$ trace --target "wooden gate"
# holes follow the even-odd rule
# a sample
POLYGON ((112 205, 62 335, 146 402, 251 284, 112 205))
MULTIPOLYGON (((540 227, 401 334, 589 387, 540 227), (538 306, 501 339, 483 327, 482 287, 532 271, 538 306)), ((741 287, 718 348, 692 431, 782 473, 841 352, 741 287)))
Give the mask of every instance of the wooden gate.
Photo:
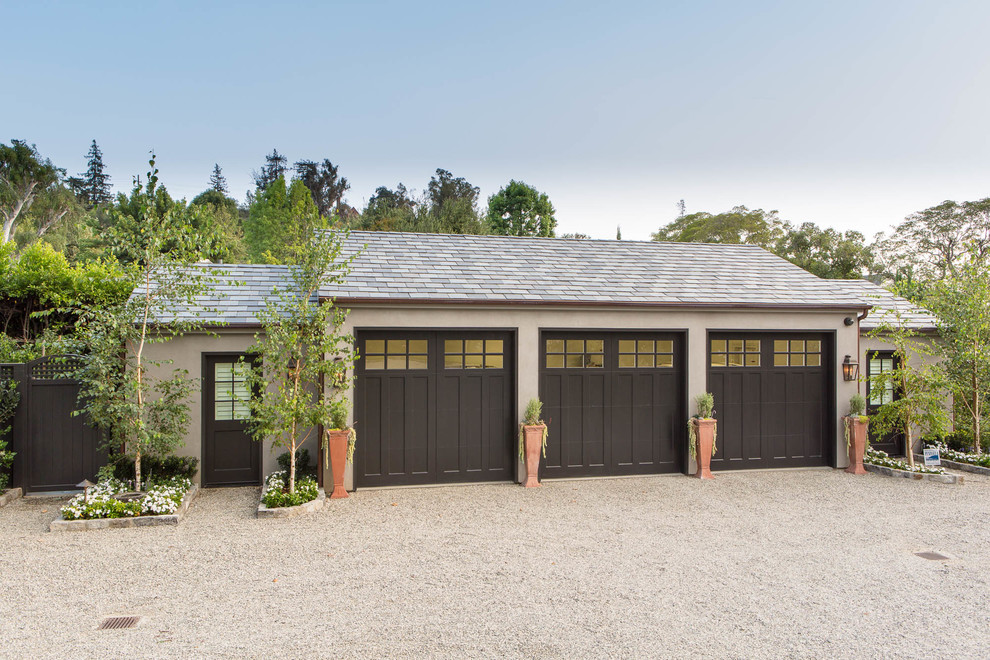
POLYGON ((42 358, 25 364, 1 365, 0 378, 6 373, 19 383, 20 402, 13 421, 10 447, 16 454, 12 471, 12 486, 23 488, 26 493, 35 492, 73 490, 84 478, 95 482, 97 470, 107 462, 106 453, 101 449, 102 435, 98 430, 87 424, 84 416, 72 414, 78 407, 79 383, 68 376, 77 366, 62 359, 42 358))

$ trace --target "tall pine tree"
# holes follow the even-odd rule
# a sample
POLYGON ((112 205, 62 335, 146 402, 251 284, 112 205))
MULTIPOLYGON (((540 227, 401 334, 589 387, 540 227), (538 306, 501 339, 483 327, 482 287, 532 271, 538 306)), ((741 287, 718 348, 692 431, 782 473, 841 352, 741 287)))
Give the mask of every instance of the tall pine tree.
POLYGON ((214 168, 209 180, 211 190, 227 195, 229 192, 226 180, 222 173, 221 167, 216 162, 214 168))
POLYGON ((273 149, 272 153, 266 156, 266 162, 259 172, 253 173, 258 193, 264 191, 268 186, 279 178, 285 175, 287 171, 287 158, 283 155, 278 153, 277 149, 273 149))
POLYGON ((69 184, 78 197, 88 206, 92 207, 106 204, 112 200, 110 177, 105 171, 101 150, 94 139, 87 154, 88 160, 88 168, 86 172, 69 179, 69 184))

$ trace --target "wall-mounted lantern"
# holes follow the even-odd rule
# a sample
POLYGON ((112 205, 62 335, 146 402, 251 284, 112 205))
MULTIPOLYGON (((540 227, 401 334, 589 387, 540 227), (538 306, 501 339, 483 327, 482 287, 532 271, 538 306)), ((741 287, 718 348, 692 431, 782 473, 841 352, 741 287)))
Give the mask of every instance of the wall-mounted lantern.
POLYGON ((857 379, 859 374, 859 365, 857 361, 853 360, 850 355, 846 355, 842 364, 843 377, 845 381, 853 381, 857 379))

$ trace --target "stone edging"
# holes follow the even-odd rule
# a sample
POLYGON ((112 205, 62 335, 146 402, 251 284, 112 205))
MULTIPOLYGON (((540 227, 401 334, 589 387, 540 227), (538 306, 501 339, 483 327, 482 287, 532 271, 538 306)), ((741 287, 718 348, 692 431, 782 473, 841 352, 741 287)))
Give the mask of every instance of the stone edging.
MULTIPOLYGON (((990 476, 990 468, 975 465, 967 463, 959 462, 943 458, 939 458, 943 467, 947 467, 954 470, 963 471, 988 476, 990 476)), ((916 455, 916 460, 923 460, 923 457, 916 455)))
MULTIPOLYGON (((261 501, 258 506, 257 513, 257 518, 288 518, 303 515, 317 511, 325 505, 326 498, 326 494, 323 488, 318 488, 317 498, 299 505, 288 507, 283 507, 269 508, 261 501)), ((265 491, 263 487, 262 492, 262 499, 265 491)))
POLYGON ((199 493, 199 488, 198 484, 193 484, 174 514, 117 518, 88 519, 76 520, 65 520, 60 516, 50 524, 50 531, 75 531, 169 525, 176 525, 183 518, 191 503, 199 493))
POLYGON ((12 488, 4 491, 0 496, 0 508, 22 497, 23 493, 22 488, 12 488))
POLYGON ((921 480, 949 484, 960 484, 964 483, 964 479, 962 475, 913 472, 865 463, 864 468, 868 471, 886 476, 899 477, 915 480, 921 480))

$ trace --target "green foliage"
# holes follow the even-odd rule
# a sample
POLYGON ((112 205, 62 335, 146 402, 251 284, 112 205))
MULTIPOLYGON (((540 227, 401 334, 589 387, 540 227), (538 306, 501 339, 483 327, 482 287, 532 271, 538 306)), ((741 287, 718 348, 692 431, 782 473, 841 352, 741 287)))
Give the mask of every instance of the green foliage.
POLYGON ((879 466, 905 471, 927 474, 941 474, 945 471, 941 468, 930 468, 923 465, 916 464, 913 460, 913 452, 908 452, 908 456, 911 457, 910 462, 905 462, 899 459, 892 458, 885 452, 875 449, 871 447, 867 447, 864 456, 864 463, 879 466))
POLYGON ((698 395, 695 397, 695 401, 697 408, 699 417, 703 419, 709 419, 713 417, 714 413, 714 394, 707 392, 698 395))
POLYGON ((320 163, 308 160, 302 160, 295 163, 294 168, 298 178, 310 192, 314 203, 320 215, 325 218, 329 218, 335 213, 339 214, 344 194, 350 187, 347 179, 338 175, 338 166, 333 165, 329 159, 325 159, 320 163))
POLYGON ((493 234, 520 236, 536 236, 553 237, 556 227, 555 210, 547 195, 522 182, 511 180, 509 184, 490 197, 488 203, 487 225, 493 234))
POLYGON ((210 189, 208 190, 218 193, 223 196, 229 195, 229 189, 225 178, 222 173, 222 168, 216 163, 209 179, 210 189))
POLYGON ((279 508, 293 506, 297 506, 316 499, 318 495, 318 484, 312 476, 305 476, 299 479, 294 488, 290 489, 288 482, 288 475, 283 471, 278 471, 269 475, 266 481, 266 486, 262 501, 267 508, 279 508))
POLYGON ((61 181, 65 171, 54 166, 51 161, 41 156, 34 145, 29 145, 24 141, 15 139, 8 145, 0 143, 0 244, 9 242, 13 237, 16 224, 29 210, 35 202, 49 195, 61 196, 61 181))
MULTIPOLYGON (((264 331, 257 334, 250 353, 257 357, 248 373, 248 387, 259 394, 251 399, 250 433, 259 441, 271 441, 274 446, 287 448, 293 458, 288 475, 288 490, 295 492, 295 452, 317 427, 333 428, 333 403, 340 400, 349 382, 354 359, 353 337, 342 330, 347 311, 338 307, 331 301, 319 302, 318 295, 321 286, 333 286, 345 278, 353 258, 344 259, 341 254, 344 234, 329 230, 311 234, 307 239, 288 246, 286 252, 291 268, 291 282, 288 287, 273 292, 257 317, 264 331)), ((264 194, 279 186, 277 181, 264 194)))
POLYGON ((341 430, 348 428, 347 424, 349 411, 348 401, 343 400, 337 400, 332 403, 330 407, 330 429, 341 430))
POLYGON ((543 403, 539 398, 532 398, 527 404, 524 416, 524 424, 529 425, 536 425, 544 423, 541 418, 543 403))
POLYGON ((88 161, 86 172, 69 179, 69 183, 73 191, 82 203, 91 208, 109 203, 112 199, 110 177, 106 172, 102 152, 94 139, 87 154, 88 161))
POLYGON ((145 515, 162 515, 174 513, 179 507, 192 485, 190 480, 179 477, 158 480, 148 484, 148 491, 138 499, 118 499, 116 496, 129 491, 129 485, 124 481, 109 477, 103 477, 96 486, 90 488, 87 493, 76 495, 60 509, 63 519, 69 520, 135 517, 145 515))
POLYGON ((253 263, 292 263, 293 252, 312 233, 328 226, 326 219, 321 217, 309 191, 302 181, 294 180, 288 185, 281 175, 260 191, 251 204, 248 217, 244 223, 244 239, 249 260, 253 263))
POLYGON ((662 227, 652 235, 653 240, 661 241, 751 244, 770 249, 785 233, 784 222, 780 220, 776 211, 750 210, 744 206, 738 206, 725 213, 715 214, 701 212, 685 215, 662 227))
POLYGON ((384 186, 378 187, 370 198, 358 225, 362 229, 377 231, 416 231, 416 211, 418 204, 410 195, 404 184, 399 183, 396 189, 392 190, 384 186))
POLYGON ((924 442, 926 445, 939 446, 943 446, 958 452, 973 452, 974 448, 974 441, 972 435, 966 429, 957 429, 950 432, 942 434, 929 434, 924 437, 924 442))
POLYGON ((518 452, 520 460, 523 460, 525 455, 525 436, 524 427, 543 425, 542 440, 542 454, 545 458, 549 430, 547 424, 541 419, 543 404, 539 398, 531 398, 527 404, 522 423, 519 430, 518 452))
POLYGON ((866 408, 866 398, 861 394, 857 393, 850 397, 849 406, 849 417, 858 417, 864 415, 866 408))
POLYGON ((236 201, 211 188, 196 196, 189 205, 196 210, 201 224, 215 234, 218 245, 215 253, 231 263, 242 263, 247 261, 248 255, 241 219, 241 214, 236 201))
MULTIPOLYGON (((142 456, 142 473, 146 475, 145 480, 170 480, 175 478, 194 479, 198 469, 199 460, 195 457, 170 455, 162 457, 151 455, 142 456)), ((135 472, 135 460, 126 456, 113 456, 109 464, 111 468, 111 475, 115 478, 125 482, 134 478, 135 472)))
POLYGON ((16 453, 8 450, 5 437, 11 429, 10 422, 16 412, 20 399, 16 381, 0 381, 0 495, 8 485, 9 471, 16 453))
MULTIPOLYGON (((296 471, 302 473, 308 473, 311 469, 310 461, 311 459, 308 449, 302 448, 296 450, 295 456, 296 462, 296 471)), ((277 463, 282 471, 288 473, 290 469, 291 463, 289 452, 283 452, 276 457, 277 463)))
POLYGON ((990 468, 990 454, 980 454, 970 453, 966 450, 959 450, 940 443, 933 444, 939 449, 940 459, 958 462, 988 468, 990 468))

